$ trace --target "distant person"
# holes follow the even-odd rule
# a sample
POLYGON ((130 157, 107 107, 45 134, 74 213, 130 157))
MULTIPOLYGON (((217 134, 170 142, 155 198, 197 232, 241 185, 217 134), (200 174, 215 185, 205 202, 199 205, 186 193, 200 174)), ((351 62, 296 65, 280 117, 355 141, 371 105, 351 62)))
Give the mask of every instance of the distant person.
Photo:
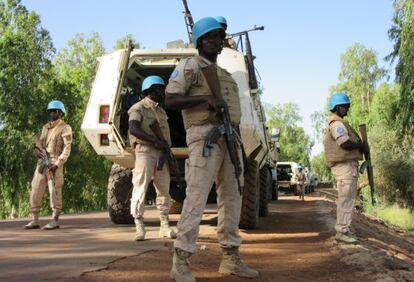
POLYGON ((39 141, 34 150, 37 157, 38 161, 31 184, 32 188, 30 199, 30 211, 34 219, 23 228, 28 229, 36 229, 40 227, 39 222, 39 214, 42 204, 42 200, 46 187, 49 187, 50 201, 50 206, 53 211, 52 220, 42 228, 46 230, 50 230, 59 228, 58 220, 62 209, 62 189, 64 180, 63 173, 63 166, 69 156, 71 151, 72 135, 72 128, 61 119, 66 113, 64 105, 61 101, 55 100, 49 103, 47 109, 50 118, 50 122, 43 126, 39 141))
POLYGON ((297 187, 297 192, 299 196, 299 200, 300 198, 303 202, 304 201, 305 189, 305 184, 306 176, 304 172, 303 173, 303 168, 302 166, 298 166, 298 170, 297 171, 294 175, 294 179, 296 183, 297 187))
POLYGON ((167 114, 162 106, 164 99, 165 82, 161 77, 152 75, 145 78, 141 87, 142 95, 145 97, 140 101, 134 104, 128 111, 129 117, 129 125, 130 139, 135 151, 135 165, 132 178, 133 188, 130 210, 136 226, 135 241, 144 241, 146 233, 144 223, 144 209, 146 192, 152 180, 157 194, 156 203, 157 207, 160 212, 160 227, 159 238, 176 238, 176 233, 169 225, 168 215, 171 204, 171 198, 169 193, 170 181, 170 173, 168 164, 166 161, 160 170, 157 169, 157 163, 163 153, 170 148, 171 144, 170 133, 167 114), (156 123, 159 127, 162 136, 157 136, 151 127, 156 123))
MULTIPOLYGON (((223 41, 224 47, 226 47, 237 50, 237 45, 233 38, 231 37, 226 33, 226 36, 224 40, 223 41)), ((220 24, 224 30, 225 31, 227 31, 227 21, 225 17, 221 16, 217 16, 215 17, 214 17, 220 24)))
POLYGON ((358 165, 358 161, 362 159, 362 152, 368 151, 368 146, 362 142, 356 131, 343 119, 347 114, 351 105, 348 95, 344 93, 336 93, 329 99, 329 108, 331 112, 327 122, 327 129, 325 133, 324 142, 326 164, 331 170, 336 180, 338 192, 337 209, 337 218, 335 227, 336 233, 335 240, 346 243, 357 243, 358 239, 350 232, 350 226, 352 219, 352 214, 357 191, 358 165))

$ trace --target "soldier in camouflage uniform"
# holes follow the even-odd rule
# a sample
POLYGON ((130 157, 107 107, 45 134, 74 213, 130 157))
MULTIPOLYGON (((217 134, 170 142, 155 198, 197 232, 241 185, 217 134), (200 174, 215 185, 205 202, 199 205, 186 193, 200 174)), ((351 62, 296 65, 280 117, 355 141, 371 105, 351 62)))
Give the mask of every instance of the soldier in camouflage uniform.
POLYGON ((60 228, 58 222, 62 207, 62 189, 64 180, 63 173, 64 164, 67 160, 71 152, 72 134, 72 128, 61 119, 66 113, 64 105, 61 101, 54 100, 49 103, 47 109, 50 116, 50 122, 43 126, 42 132, 40 138, 40 144, 41 148, 35 146, 35 153, 39 160, 31 183, 32 187, 30 198, 30 211, 34 219, 25 225, 25 229, 34 229, 39 228, 39 213, 41 208, 43 195, 46 187, 49 187, 50 201, 50 206, 53 211, 52 220, 42 228, 48 230, 60 228), (42 159, 46 158, 46 154, 51 164, 42 174, 40 167, 42 159), (48 172, 54 184, 48 186, 48 172))

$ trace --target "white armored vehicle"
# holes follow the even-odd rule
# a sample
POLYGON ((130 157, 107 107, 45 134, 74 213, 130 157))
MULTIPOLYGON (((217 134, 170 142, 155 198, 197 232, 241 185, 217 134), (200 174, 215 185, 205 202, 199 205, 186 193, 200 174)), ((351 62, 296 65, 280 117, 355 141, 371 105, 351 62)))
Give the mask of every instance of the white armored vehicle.
MULTIPOLYGON (((143 80, 146 76, 153 75, 161 76, 167 82, 179 60, 196 54, 197 50, 192 48, 167 49, 140 49, 131 51, 131 49, 117 50, 100 58, 91 93, 82 125, 82 130, 90 143, 98 154, 104 156, 114 163, 109 176, 108 191, 108 202, 110 217, 114 223, 132 223, 133 219, 129 212, 130 199, 132 188, 131 180, 132 176, 131 169, 134 165, 134 153, 128 139, 128 118, 127 111, 130 106, 139 99, 139 91, 143 80)), ((244 53, 230 48, 224 48, 218 59, 218 64, 231 73, 238 85, 242 111, 240 128, 243 145, 248 161, 248 167, 244 186, 242 212, 240 223, 240 228, 255 228, 259 220, 259 215, 264 216, 268 213, 267 205, 272 196, 275 180, 271 178, 277 154, 272 154, 271 150, 275 150, 276 146, 269 140, 265 124, 265 117, 258 91, 251 54, 250 61, 244 53)), ((173 199, 178 202, 182 202, 185 197, 184 162, 188 155, 185 139, 186 134, 180 111, 167 109, 169 120, 172 144, 172 151, 181 166, 181 177, 173 177, 171 182, 170 193, 173 199)))

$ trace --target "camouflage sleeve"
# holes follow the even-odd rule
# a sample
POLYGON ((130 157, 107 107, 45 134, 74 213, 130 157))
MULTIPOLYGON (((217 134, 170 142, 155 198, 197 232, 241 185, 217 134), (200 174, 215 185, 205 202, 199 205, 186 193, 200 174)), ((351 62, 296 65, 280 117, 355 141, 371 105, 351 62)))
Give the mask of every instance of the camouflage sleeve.
POLYGON ((71 151, 72 137, 72 130, 70 126, 68 124, 63 131, 61 136, 62 136, 64 144, 62 153, 60 154, 56 163, 55 164, 59 167, 63 166, 63 165, 67 160, 69 156, 71 151))
POLYGON ((340 121, 335 121, 331 123, 329 127, 332 138, 334 139, 339 146, 341 145, 350 139, 348 133, 348 131, 344 124, 340 121))
POLYGON ((184 59, 180 61, 180 62, 171 74, 168 84, 166 88, 166 95, 171 94, 186 95, 192 84, 194 79, 194 75, 196 72, 196 64, 192 63, 192 59, 184 59))

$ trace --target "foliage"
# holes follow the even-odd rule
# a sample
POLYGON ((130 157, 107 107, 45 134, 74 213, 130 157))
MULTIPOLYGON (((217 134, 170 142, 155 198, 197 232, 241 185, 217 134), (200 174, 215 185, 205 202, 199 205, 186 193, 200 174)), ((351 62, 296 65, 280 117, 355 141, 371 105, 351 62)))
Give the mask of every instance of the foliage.
POLYGON ((134 38, 132 34, 127 34, 123 37, 119 38, 116 42, 115 46, 112 48, 115 50, 119 49, 123 49, 127 47, 129 41, 131 41, 134 47, 134 49, 139 49, 140 47, 140 45, 138 41, 134 38))
POLYGON ((68 110, 67 121, 72 127, 73 131, 73 139, 72 152, 66 168, 66 174, 71 177, 65 183, 65 187, 63 191, 63 195, 65 206, 72 211, 92 210, 101 209, 106 207, 106 186, 110 163, 97 155, 82 133, 80 128, 83 116, 85 111, 95 72, 98 63, 97 58, 104 54, 104 50, 101 39, 97 33, 93 33, 89 38, 83 34, 78 34, 68 42, 68 47, 59 51, 54 62, 59 80, 71 86, 71 90, 64 93, 59 93, 60 96, 64 96, 68 110))
POLYGON ((372 100, 375 92, 376 86, 380 80, 384 78, 387 73, 385 69, 379 67, 378 65, 376 52, 372 49, 367 48, 361 44, 355 43, 341 55, 341 70, 339 74, 339 83, 335 86, 331 87, 331 93, 338 92, 346 92, 350 97, 352 102, 350 111, 348 115, 347 120, 355 127, 360 124, 367 123, 367 118, 370 111, 372 100))
POLYGON ((315 156, 311 159, 311 171, 319 176, 321 181, 326 182, 332 182, 334 179, 331 173, 329 168, 326 166, 325 155, 325 154, 326 153, 322 152, 315 156))
POLYGON ((8 216, 13 212, 17 213, 22 203, 27 203, 30 179, 34 170, 33 166, 35 159, 32 153, 33 135, 38 129, 39 124, 45 122, 45 111, 40 109, 45 109, 47 101, 51 98, 45 82, 50 80, 52 75, 51 66, 51 60, 54 50, 49 33, 41 26, 39 16, 34 12, 28 12, 19 0, 0 0, 0 118, 2 125, 0 132, 0 189, 1 216, 8 216))
POLYGON ((414 110, 414 41, 414 0, 395 0, 394 5, 394 10, 393 25, 389 31, 389 38, 394 41, 394 49, 387 59, 397 60, 396 71, 397 82, 401 85, 401 98, 394 112, 393 118, 397 121, 399 127, 406 131, 412 130, 414 126, 414 117, 412 113, 414 110))
POLYGON ((267 128, 280 128, 281 135, 279 142, 281 150, 279 157, 279 161, 292 161, 304 164, 304 165, 309 166, 309 157, 310 151, 313 145, 309 136, 305 133, 303 128, 296 124, 302 120, 299 114, 299 109, 296 103, 289 103, 285 104, 280 104, 274 105, 266 104, 264 106, 267 118, 267 128))

